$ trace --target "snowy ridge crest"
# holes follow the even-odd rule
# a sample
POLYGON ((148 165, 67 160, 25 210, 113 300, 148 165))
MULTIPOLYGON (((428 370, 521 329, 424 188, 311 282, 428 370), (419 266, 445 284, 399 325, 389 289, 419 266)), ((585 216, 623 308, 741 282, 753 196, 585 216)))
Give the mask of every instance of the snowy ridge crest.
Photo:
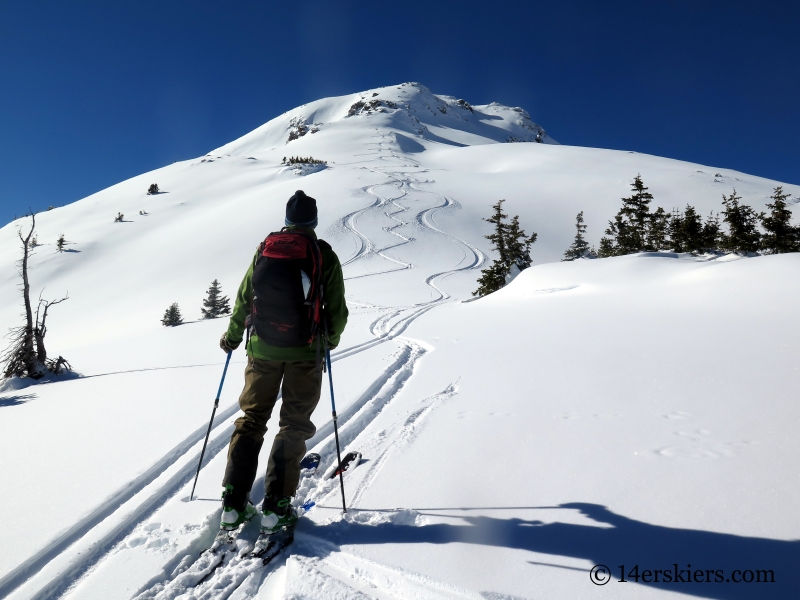
POLYGON ((533 121, 527 111, 519 107, 509 107, 495 102, 485 105, 472 105, 468 101, 451 96, 434 94, 424 85, 414 82, 364 91, 350 95, 323 99, 301 106, 279 116, 246 135, 214 151, 209 154, 253 154, 288 145, 308 135, 323 132, 327 135, 340 133, 352 138, 361 130, 366 134, 376 127, 386 127, 412 134, 426 140, 461 146, 509 142, 535 142, 557 144, 542 127, 533 121))

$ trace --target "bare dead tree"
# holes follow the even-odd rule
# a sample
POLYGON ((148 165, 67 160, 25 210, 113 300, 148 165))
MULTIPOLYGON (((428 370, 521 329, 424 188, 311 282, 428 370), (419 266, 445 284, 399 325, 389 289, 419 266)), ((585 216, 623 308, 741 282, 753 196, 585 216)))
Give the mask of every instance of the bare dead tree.
POLYGON ((58 300, 52 301, 47 301, 41 298, 41 292, 39 298, 39 303, 37 307, 34 331, 34 337, 36 344, 36 352, 38 361, 43 364, 47 364, 47 354, 44 343, 44 339, 47 331, 46 326, 46 321, 49 308, 54 305, 61 303, 69 298, 68 294, 58 300), (41 321, 40 318, 40 309, 41 311, 41 321))
POLYGON ((33 332, 34 328, 31 301, 30 300, 30 287, 28 275, 28 262, 30 254, 30 241, 33 235, 35 228, 35 214, 31 213, 31 227, 27 236, 23 238, 21 227, 18 230, 18 234, 23 246, 23 256, 21 264, 21 273, 23 284, 23 292, 26 322, 22 348, 23 356, 21 357, 27 374, 37 378, 43 376, 42 365, 36 365, 36 356, 34 352, 34 339, 33 332))
POLYGON ((18 230, 18 235, 22 243, 23 255, 20 263, 20 271, 25 311, 25 325, 10 328, 6 337, 10 339, 9 344, 0 358, 3 368, 3 376, 7 378, 15 375, 21 377, 41 378, 49 371, 58 373, 63 365, 69 368, 69 364, 61 357, 55 361, 48 360, 44 340, 46 333, 46 321, 49 308, 68 299, 68 295, 54 301, 43 300, 40 293, 35 319, 30 298, 30 284, 28 274, 28 264, 33 244, 35 225, 35 214, 31 211, 31 227, 27 236, 23 236, 21 226, 18 230))

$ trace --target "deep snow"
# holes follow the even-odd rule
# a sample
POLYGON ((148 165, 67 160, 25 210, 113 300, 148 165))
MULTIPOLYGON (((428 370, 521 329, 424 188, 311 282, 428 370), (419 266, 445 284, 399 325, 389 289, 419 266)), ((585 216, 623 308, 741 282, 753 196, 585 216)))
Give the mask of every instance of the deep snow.
MULTIPOLYGON (((595 245, 638 172, 665 210, 691 203, 707 215, 733 188, 759 211, 778 183, 724 169, 632 153, 557 145, 524 111, 495 105, 472 106, 412 83, 311 102, 206 155, 136 177, 75 203, 37 216, 40 246, 31 264, 32 293, 71 295, 49 316, 48 350, 65 356, 83 377, 0 392, 3 511, 0 595, 15 598, 482 598, 486 599, 696 596, 714 598, 789 597, 798 590, 797 445, 798 281, 799 254, 751 258, 651 254, 569 263, 557 262, 573 237, 575 213, 583 209, 595 245), (334 461, 327 389, 313 418, 319 430, 309 444, 323 455, 321 470, 304 480, 297 498, 318 502, 299 527, 292 551, 265 570, 234 559, 194 592, 184 587, 198 572, 193 563, 214 532, 225 449, 242 384, 243 352, 234 353, 195 502, 186 501, 225 357, 216 346, 226 321, 196 321, 204 292, 215 277, 232 296, 260 239, 281 226, 286 198, 301 187, 320 202, 320 234, 332 243, 344 265, 351 320, 332 364, 344 449, 360 449, 365 461, 345 478, 351 511, 341 516, 337 486, 319 477, 334 461), (526 230, 539 232, 533 266, 497 294, 472 302, 478 272, 491 258, 485 218, 500 197, 526 230), (777 583, 591 584, 588 570, 596 563, 665 570, 675 563, 713 570, 773 569, 777 583), (189 322, 175 329, 160 326, 162 312, 176 300, 189 322), (329 162, 325 168, 295 169, 280 164, 284 156, 309 156, 329 162), (73 252, 55 253, 54 240, 63 232, 73 252), (165 193, 145 195, 155 181, 165 193)), ((19 322, 17 221, 0 230, 2 323, 19 322)), ((244 546, 256 533, 250 526, 240 540, 244 546)))

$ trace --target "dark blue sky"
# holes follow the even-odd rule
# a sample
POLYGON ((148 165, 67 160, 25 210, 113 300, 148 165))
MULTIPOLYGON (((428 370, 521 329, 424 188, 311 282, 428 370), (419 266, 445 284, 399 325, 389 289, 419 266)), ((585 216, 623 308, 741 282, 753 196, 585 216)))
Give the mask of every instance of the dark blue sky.
POLYGON ((0 225, 27 211, 66 204, 141 172, 203 154, 249 131, 285 111, 310 100, 408 81, 420 81, 438 93, 458 96, 476 104, 494 101, 523 108, 557 140, 566 144, 631 150, 735 169, 791 183, 800 183, 800 10, 797 2, 616 1, 566 0, 543 2, 408 1, 403 2, 297 1, 147 1, 32 0, 0 3, 0 225))

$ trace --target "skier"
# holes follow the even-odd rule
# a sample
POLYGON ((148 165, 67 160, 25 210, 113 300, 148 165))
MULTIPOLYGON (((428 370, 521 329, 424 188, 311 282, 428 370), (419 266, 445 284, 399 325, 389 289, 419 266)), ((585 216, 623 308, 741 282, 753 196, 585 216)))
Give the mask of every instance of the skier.
POLYGON ((267 426, 280 389, 282 393, 279 427, 270 452, 265 482, 265 498, 262 505, 261 532, 270 534, 296 524, 298 516, 291 503, 299 482, 301 461, 306 451, 305 442, 317 431, 310 418, 320 398, 322 375, 320 359, 325 332, 329 349, 337 345, 348 318, 341 264, 330 245, 316 237, 314 230, 318 223, 316 200, 299 190, 287 201, 284 228, 278 233, 272 233, 260 246, 239 288, 227 331, 220 339, 220 347, 227 353, 239 347, 246 327, 248 333, 245 384, 238 403, 244 415, 236 420, 228 452, 227 465, 223 481, 223 509, 220 526, 224 530, 234 530, 257 513, 249 498, 258 467, 258 458, 267 426))

